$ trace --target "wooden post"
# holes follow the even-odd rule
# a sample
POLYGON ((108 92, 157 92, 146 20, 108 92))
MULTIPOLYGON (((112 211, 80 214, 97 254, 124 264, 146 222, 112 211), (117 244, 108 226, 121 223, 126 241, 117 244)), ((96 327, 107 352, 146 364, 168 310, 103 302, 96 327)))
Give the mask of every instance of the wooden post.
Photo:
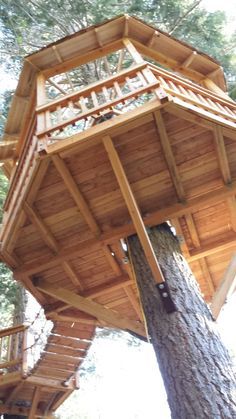
POLYGON ((25 329, 23 335, 22 353, 22 376, 25 377, 27 376, 28 368, 28 354, 27 350, 28 338, 28 329, 25 329))
POLYGON ((103 142, 106 150, 115 175, 117 179, 119 186, 133 222, 138 236, 141 243, 148 262, 153 275, 157 283, 162 283, 165 281, 160 268, 147 233, 146 230, 145 225, 142 219, 139 209, 132 191, 118 155, 115 149, 112 141, 110 137, 107 136, 103 138, 103 142))
POLYGON ((123 41, 123 43, 129 53, 133 59, 136 64, 140 64, 145 62, 144 61, 141 55, 137 50, 135 46, 133 44, 128 38, 124 38, 123 41))

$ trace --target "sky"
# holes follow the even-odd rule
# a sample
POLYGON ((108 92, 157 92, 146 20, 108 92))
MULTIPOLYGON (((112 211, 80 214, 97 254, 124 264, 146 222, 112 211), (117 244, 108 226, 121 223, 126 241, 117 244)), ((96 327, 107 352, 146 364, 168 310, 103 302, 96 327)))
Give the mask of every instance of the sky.
POLYGON ((228 20, 228 24, 226 28, 226 33, 231 33, 235 31, 236 29, 236 0, 202 0, 201 5, 206 8, 209 12, 214 12, 218 10, 223 11, 226 13, 228 20))

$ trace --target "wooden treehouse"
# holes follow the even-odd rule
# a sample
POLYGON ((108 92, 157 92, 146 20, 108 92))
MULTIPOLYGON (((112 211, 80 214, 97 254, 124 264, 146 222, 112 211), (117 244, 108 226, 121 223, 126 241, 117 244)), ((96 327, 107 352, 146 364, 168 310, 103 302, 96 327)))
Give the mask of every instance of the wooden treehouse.
POLYGON ((46 315, 54 324, 46 346, 33 369, 28 368, 26 339, 17 335, 26 333, 25 329, 2 331, 2 339, 6 339, 4 356, 1 361, 0 392, 0 412, 17 413, 30 417, 49 417, 78 385, 78 371, 93 338, 96 326, 109 326, 129 331, 140 336, 145 336, 145 328, 134 276, 127 252, 126 238, 134 233, 138 234, 155 279, 161 283, 161 273, 145 228, 167 221, 171 222, 181 240, 182 250, 196 277, 207 302, 213 301, 213 311, 216 316, 229 288, 233 287, 234 267, 232 263, 225 278, 224 274, 235 252, 236 239, 236 104, 227 96, 224 76, 221 66, 208 56, 133 17, 121 16, 97 26, 91 27, 50 45, 26 58, 9 114, 0 150, 3 170, 9 178, 10 186, 5 204, 1 238, 1 258, 13 271, 15 279, 21 282, 33 295, 44 308, 46 315))

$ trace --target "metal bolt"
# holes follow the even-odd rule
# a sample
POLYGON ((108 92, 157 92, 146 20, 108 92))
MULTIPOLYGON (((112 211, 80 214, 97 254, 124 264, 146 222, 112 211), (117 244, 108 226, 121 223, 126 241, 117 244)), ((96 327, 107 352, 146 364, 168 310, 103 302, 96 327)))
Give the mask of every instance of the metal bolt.
POLYGON ((164 288, 164 284, 159 284, 159 289, 163 289, 164 288))
POLYGON ((168 297, 168 294, 165 292, 163 292, 162 295, 165 299, 166 298, 168 297))

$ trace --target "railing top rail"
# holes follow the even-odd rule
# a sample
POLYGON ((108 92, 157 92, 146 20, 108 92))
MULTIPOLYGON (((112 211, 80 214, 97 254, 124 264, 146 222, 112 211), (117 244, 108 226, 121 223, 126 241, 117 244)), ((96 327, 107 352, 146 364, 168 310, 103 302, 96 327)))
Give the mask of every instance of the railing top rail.
POLYGON ((44 104, 41 105, 36 108, 36 112, 41 112, 51 108, 55 108, 59 105, 62 106, 69 101, 74 101, 80 97, 90 93, 91 91, 95 91, 99 88, 100 89, 103 85, 105 86, 111 84, 115 81, 119 81, 119 80, 140 70, 148 65, 148 62, 144 62, 137 65, 133 65, 128 68, 117 73, 107 78, 94 82, 83 88, 72 93, 69 93, 55 100, 50 100, 44 104))
POLYGON ((15 326, 7 328, 0 330, 0 338, 7 336, 9 336, 26 330, 29 327, 26 325, 19 325, 15 326))
POLYGON ((169 77, 167 78, 182 85, 194 91, 197 91, 197 93, 206 95, 216 100, 221 103, 234 108, 236 109, 236 104, 229 96, 229 99, 223 98, 219 95, 218 94, 213 92, 202 86, 197 84, 174 73, 172 73, 162 68, 156 66, 148 62, 148 66, 152 71, 160 76, 163 75, 164 78, 169 77))

